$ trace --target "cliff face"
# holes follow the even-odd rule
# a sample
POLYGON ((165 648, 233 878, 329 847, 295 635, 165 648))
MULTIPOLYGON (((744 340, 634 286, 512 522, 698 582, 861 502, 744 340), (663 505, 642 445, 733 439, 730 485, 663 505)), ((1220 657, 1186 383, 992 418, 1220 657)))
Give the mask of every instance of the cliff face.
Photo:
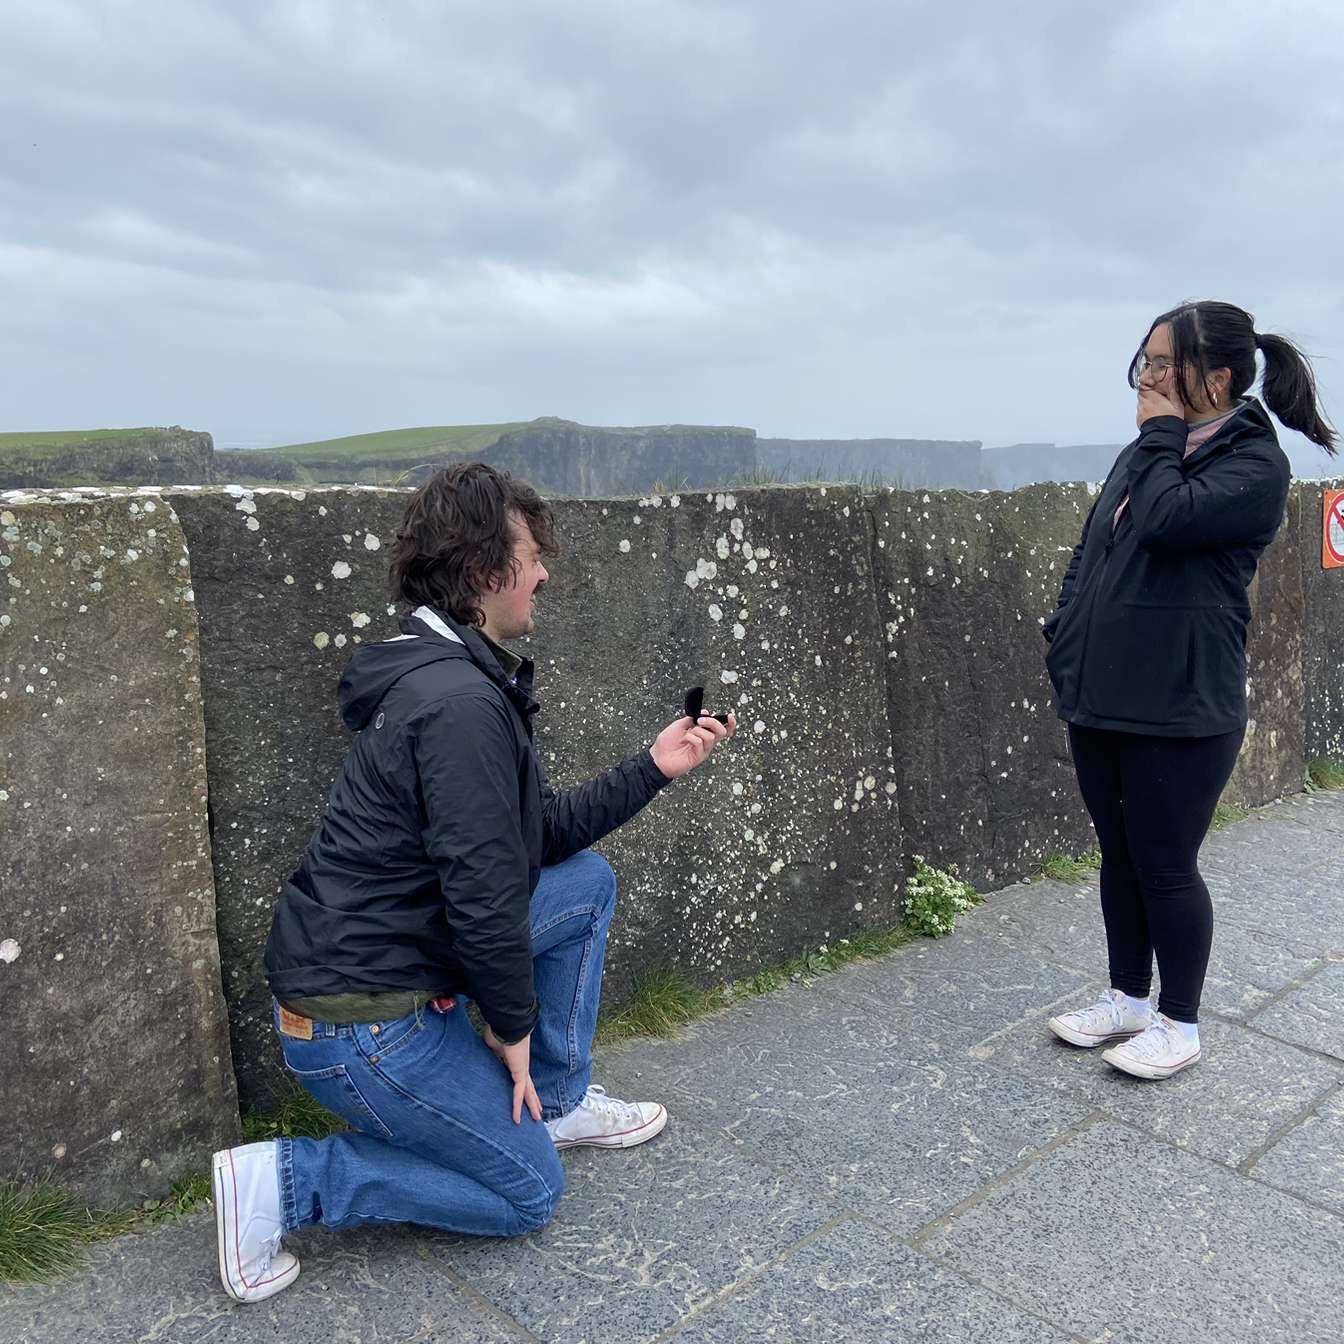
POLYGON ((280 483, 293 483, 309 479, 296 462, 282 455, 265 451, 216 451, 212 458, 213 481, 220 484, 246 480, 259 480, 280 483))
POLYGON ((498 467, 508 469, 550 493, 584 497, 643 493, 661 483, 671 489, 703 488, 730 484, 752 470, 755 464, 756 432, 747 428, 678 425, 623 428, 597 428, 557 419, 542 419, 507 432, 480 457, 498 467))
POLYGON ((1118 444, 1063 446, 1050 443, 1022 443, 984 450, 983 459, 988 485, 992 488, 1012 490, 1028 484, 1050 481, 1063 482, 1101 481, 1106 478, 1123 445, 1118 444))
POLYGON ((812 440, 758 439, 757 460, 762 471, 784 481, 851 481, 908 488, 921 487, 974 489, 994 486, 982 466, 981 441, 937 441, 892 439, 812 440))
POLYGON ((211 434, 174 427, 0 435, 0 490, 104 484, 123 485, 205 485, 213 482, 211 434))

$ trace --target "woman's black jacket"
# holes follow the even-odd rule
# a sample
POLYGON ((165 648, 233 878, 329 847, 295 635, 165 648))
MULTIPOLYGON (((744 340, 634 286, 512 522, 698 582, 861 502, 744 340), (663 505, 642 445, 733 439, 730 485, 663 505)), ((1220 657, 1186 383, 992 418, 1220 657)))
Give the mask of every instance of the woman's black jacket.
POLYGON ((1043 624, 1050 647, 1047 660, 1060 718, 1077 725, 1151 735, 1206 736, 1242 729, 1246 723, 1247 632, 1251 614, 1247 593, 1260 555, 1283 521, 1291 468, 1261 403, 1247 398, 1239 412, 1197 451, 1183 459, 1188 427, 1178 416, 1158 416, 1144 421, 1137 439, 1122 451, 1089 514, 1063 580, 1057 608, 1043 624), (1113 526, 1115 511, 1128 495, 1128 505, 1113 526))

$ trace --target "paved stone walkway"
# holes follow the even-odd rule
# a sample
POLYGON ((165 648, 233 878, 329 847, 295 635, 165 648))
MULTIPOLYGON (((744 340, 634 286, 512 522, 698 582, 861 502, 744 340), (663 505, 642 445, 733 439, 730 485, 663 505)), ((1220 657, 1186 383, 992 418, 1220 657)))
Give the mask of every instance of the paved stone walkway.
POLYGON ((983 1341, 994 1344, 1124 1341, 1146 1344, 1340 1344, 1344 1321, 1344 794, 1295 798, 1209 839, 1204 861, 1218 916, 1203 1028, 1204 1061, 1163 1085, 1135 1081, 1047 1036, 1045 1020, 1054 1007, 1084 1002, 1104 985, 1105 953, 1094 883, 1021 885, 993 896, 950 937, 731 1008, 673 1041, 637 1042, 602 1058, 599 1076, 614 1094, 663 1098, 674 1117, 661 1139, 631 1153, 567 1153, 570 1189, 552 1226, 521 1242, 478 1242, 405 1227, 291 1237, 304 1265, 298 1284, 269 1303, 238 1308, 216 1282, 211 1217, 99 1247, 86 1271, 57 1284, 0 1294, 0 1340, 38 1344, 282 1340, 286 1344, 694 1341, 983 1341))

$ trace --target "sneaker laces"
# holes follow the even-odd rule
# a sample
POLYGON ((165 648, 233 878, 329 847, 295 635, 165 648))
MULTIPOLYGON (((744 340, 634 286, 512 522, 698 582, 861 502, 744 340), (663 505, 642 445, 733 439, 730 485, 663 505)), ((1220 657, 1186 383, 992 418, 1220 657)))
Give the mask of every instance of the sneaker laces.
POLYGON ((642 1119, 638 1104, 619 1100, 608 1096, 603 1086, 590 1084, 578 1107, 615 1117, 619 1121, 636 1120, 642 1119))
POLYGON ((1114 989, 1107 989, 1096 1003, 1088 1008, 1076 1011, 1076 1016, 1083 1028, 1089 1030, 1110 1027, 1119 1028, 1123 1021, 1123 1014, 1121 992, 1114 989))
POLYGON ((1152 1058, 1160 1055, 1175 1045, 1176 1029, 1172 1023, 1159 1015, 1150 1026, 1129 1042, 1127 1048, 1140 1058, 1152 1058))
POLYGON ((274 1258, 279 1252, 284 1229, 280 1229, 265 1241, 263 1248, 259 1249, 251 1271, 257 1279, 263 1278, 269 1269, 274 1258))

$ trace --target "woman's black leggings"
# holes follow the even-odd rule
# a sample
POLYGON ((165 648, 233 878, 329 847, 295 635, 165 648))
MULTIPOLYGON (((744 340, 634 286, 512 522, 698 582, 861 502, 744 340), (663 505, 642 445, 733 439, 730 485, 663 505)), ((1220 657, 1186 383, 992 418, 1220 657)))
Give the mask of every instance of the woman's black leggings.
POLYGON ((1210 737, 1156 737, 1069 725, 1068 732, 1080 790, 1098 836, 1102 856, 1101 899, 1107 936, 1111 986, 1137 998, 1150 994, 1154 951, 1160 975, 1160 1011, 1175 1020, 1195 1023, 1211 946, 1213 920, 1211 898, 1197 868, 1198 851, 1236 761, 1244 734, 1242 730, 1210 737))

